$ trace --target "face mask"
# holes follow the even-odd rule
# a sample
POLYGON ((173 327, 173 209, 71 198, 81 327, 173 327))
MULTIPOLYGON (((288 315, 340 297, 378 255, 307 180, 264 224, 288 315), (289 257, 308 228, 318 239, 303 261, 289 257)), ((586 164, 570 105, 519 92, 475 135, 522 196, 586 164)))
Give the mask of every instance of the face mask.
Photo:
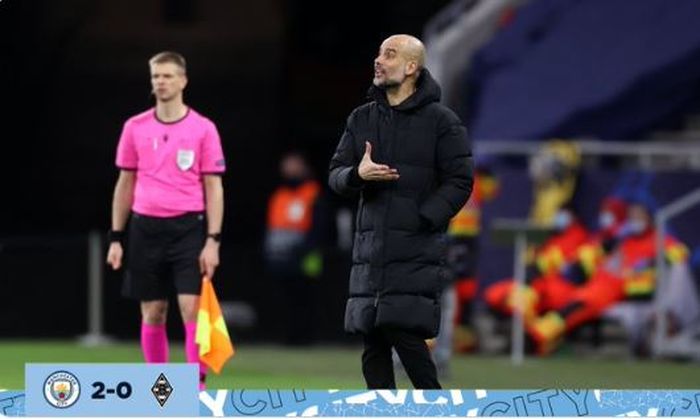
POLYGON ((624 232, 630 235, 638 235, 644 233, 647 229, 648 225, 646 222, 639 220, 630 220, 625 223, 624 232))
POLYGON ((601 229, 607 229, 613 226, 615 222, 615 218, 613 214, 609 212, 604 212, 600 214, 598 222, 601 229))
POLYGON ((561 231, 569 227, 572 222, 572 218, 570 213, 563 211, 559 211, 555 216, 553 223, 554 228, 559 231, 561 231))
POLYGON ((284 185, 292 188, 296 188, 302 184, 306 181, 306 177, 295 176, 293 177, 289 177, 283 178, 282 183, 284 185))

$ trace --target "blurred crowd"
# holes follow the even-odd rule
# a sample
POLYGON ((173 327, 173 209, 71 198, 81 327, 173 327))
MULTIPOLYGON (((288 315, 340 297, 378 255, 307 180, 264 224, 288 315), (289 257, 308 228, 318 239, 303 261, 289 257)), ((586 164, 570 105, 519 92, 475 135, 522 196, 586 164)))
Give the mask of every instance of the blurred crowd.
MULTIPOLYGON (((541 150, 530 158, 529 171, 533 198, 528 222, 546 230, 546 240, 530 245, 524 258, 526 264, 524 284, 519 285, 511 278, 479 278, 479 237, 490 230, 483 220, 489 202, 509 192, 503 190, 497 173, 486 162, 476 164, 474 190, 469 200, 451 221, 446 232, 448 248, 446 263, 452 279, 442 294, 442 322, 439 336, 429 343, 440 372, 447 372, 452 355, 485 352, 479 341, 487 338, 475 322, 475 317, 488 315, 496 324, 509 325, 511 315, 518 310, 523 317, 527 353, 545 356, 553 353, 584 328, 596 329, 596 345, 606 338, 599 333, 603 324, 614 324, 623 331, 631 356, 650 357, 659 326, 664 328, 659 334, 670 341, 696 331, 700 317, 700 303, 687 245, 667 232, 659 239, 653 218, 660 205, 645 184, 611 189, 599 204, 596 222, 586 225, 577 206, 577 188, 581 158, 574 143, 557 140, 544 143, 541 150), (659 278, 659 262, 664 275, 659 278)), ((333 217, 333 207, 328 204, 322 179, 314 174, 302 153, 294 151, 283 156, 280 165, 281 182, 269 198, 265 250, 268 273, 283 286, 288 296, 286 343, 303 344, 312 342, 316 295, 313 286, 323 271, 323 249, 328 243, 324 238, 333 217)))

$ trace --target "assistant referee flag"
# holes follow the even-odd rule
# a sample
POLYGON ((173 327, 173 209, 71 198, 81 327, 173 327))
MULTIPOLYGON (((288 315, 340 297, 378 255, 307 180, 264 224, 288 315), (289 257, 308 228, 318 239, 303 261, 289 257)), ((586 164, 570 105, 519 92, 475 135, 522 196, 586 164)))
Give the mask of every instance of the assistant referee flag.
POLYGON ((222 312, 211 281, 205 277, 202 282, 199 309, 197 319, 196 342, 199 346, 199 356, 201 361, 209 367, 216 373, 219 374, 227 360, 234 355, 235 350, 229 336, 222 312))

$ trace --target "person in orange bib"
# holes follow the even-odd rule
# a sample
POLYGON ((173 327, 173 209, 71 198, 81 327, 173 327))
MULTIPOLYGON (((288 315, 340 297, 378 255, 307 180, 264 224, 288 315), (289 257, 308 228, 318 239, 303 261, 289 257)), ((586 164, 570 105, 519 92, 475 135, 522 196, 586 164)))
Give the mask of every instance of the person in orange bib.
POLYGON ((281 159, 280 170, 282 181, 269 198, 267 214, 267 225, 265 239, 265 260, 268 273, 277 281, 277 285, 284 291, 286 329, 285 342, 289 344, 308 344, 313 340, 314 308, 314 281, 320 277, 323 267, 320 245, 322 240, 324 228, 324 211, 322 207, 322 189, 320 183, 313 178, 311 170, 304 156, 299 152, 294 151, 287 154, 281 159))

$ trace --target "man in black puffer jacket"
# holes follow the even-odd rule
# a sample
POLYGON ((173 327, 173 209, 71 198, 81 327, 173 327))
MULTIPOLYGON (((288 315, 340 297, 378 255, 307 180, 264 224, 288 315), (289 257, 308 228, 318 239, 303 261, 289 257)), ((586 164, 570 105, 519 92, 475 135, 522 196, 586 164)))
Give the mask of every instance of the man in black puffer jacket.
POLYGON ((449 280, 445 264, 446 247, 444 233, 449 221, 469 198, 472 190, 472 156, 465 128, 454 113, 440 104, 440 88, 424 67, 425 51, 422 43, 413 36, 395 35, 385 40, 374 63, 374 79, 369 94, 372 101, 355 109, 348 119, 346 128, 330 164, 329 186, 338 194, 359 196, 359 201, 345 320, 346 332, 363 334, 365 347, 362 359, 363 372, 368 388, 396 388, 390 348, 395 348, 415 388, 428 389, 440 388, 434 364, 424 340, 437 335, 440 319, 439 295, 449 280))

